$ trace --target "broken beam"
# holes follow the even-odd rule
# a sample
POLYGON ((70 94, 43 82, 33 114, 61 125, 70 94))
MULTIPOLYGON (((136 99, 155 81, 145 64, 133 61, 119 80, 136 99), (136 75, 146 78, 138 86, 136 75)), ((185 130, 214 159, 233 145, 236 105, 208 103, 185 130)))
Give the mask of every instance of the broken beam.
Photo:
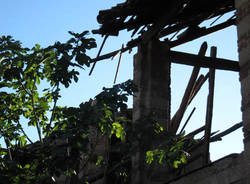
POLYGON ((203 67, 208 68, 213 68, 223 70, 233 71, 237 72, 240 70, 239 63, 239 62, 231 60, 224 59, 218 58, 214 58, 203 56, 199 56, 192 54, 182 52, 174 51, 170 51, 169 54, 171 62, 175 63, 188 65, 195 66, 203 67), (213 61, 213 62, 210 61, 214 60, 213 61))
POLYGON ((127 47, 117 50, 101 56, 97 57, 93 59, 91 59, 90 63, 96 62, 99 61, 106 59, 108 59, 114 56, 118 53, 121 52, 125 52, 131 49, 136 46, 138 45, 133 45, 128 47, 127 47))
POLYGON ((243 125, 243 123, 241 122, 239 123, 238 123, 234 125, 228 129, 212 137, 211 136, 210 142, 213 142, 221 140, 222 137, 227 135, 242 127, 243 125))
MULTIPOLYGON (((159 34, 159 38, 161 38, 173 33, 179 30, 181 30, 191 25, 199 24, 200 23, 207 19, 208 16, 212 14, 213 16, 208 19, 213 18, 219 15, 224 15, 224 14, 235 10, 236 9, 232 7, 232 8, 223 9, 216 13, 209 12, 205 12, 199 19, 193 20, 192 17, 189 17, 190 20, 185 21, 180 23, 166 28, 162 30, 159 34)), ((215 27, 214 25, 213 29, 215 27)), ((209 27, 208 29, 210 29, 209 27)))
POLYGON ((232 19, 227 21, 212 27, 206 29, 200 28, 200 30, 196 32, 195 31, 192 35, 188 35, 188 36, 168 43, 171 48, 175 47, 180 45, 191 41, 207 35, 215 32, 226 28, 236 24, 236 19, 232 19))
MULTIPOLYGON (((226 130, 212 137, 211 136, 210 142, 213 142, 220 141, 222 138, 223 137, 235 131, 243 126, 243 123, 241 122, 239 123, 238 123, 234 125, 226 130)), ((188 151, 191 152, 193 150, 194 150, 200 146, 204 144, 204 138, 203 140, 199 140, 199 143, 198 143, 191 147, 188 151)), ((187 135, 184 137, 189 137, 201 132, 201 131, 205 130, 205 126, 202 127, 187 135)))

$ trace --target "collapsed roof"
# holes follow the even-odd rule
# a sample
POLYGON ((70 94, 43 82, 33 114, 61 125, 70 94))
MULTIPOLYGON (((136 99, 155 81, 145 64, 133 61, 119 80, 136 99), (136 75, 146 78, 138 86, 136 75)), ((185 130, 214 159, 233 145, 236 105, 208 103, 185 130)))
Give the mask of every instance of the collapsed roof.
MULTIPOLYGON (((203 0, 127 0, 123 3, 120 3, 110 9, 100 11, 97 17, 97 21, 101 24, 100 28, 92 31, 95 34, 106 35, 96 58, 92 59, 93 65, 90 72, 90 76, 97 61, 107 59, 121 53, 128 51, 142 43, 145 43, 154 38, 158 39, 162 38, 167 45, 172 48, 223 29, 236 24, 236 18, 234 0, 211 0, 207 1, 203 0), (122 48, 104 55, 99 55, 108 36, 118 36, 120 31, 125 30, 132 31, 131 37, 137 34, 137 37, 129 41, 126 46, 122 48), (214 25, 217 20, 225 14, 230 12, 231 17, 214 25), (201 27, 202 23, 209 20, 213 23, 201 27)), ((212 67, 209 61, 206 65, 203 64, 205 60, 210 61, 211 58, 201 57, 184 53, 172 52, 169 53, 175 56, 171 58, 171 62, 206 67, 212 67), (198 60, 200 61, 191 63, 186 60, 198 60), (178 54, 181 56, 176 59, 178 54)), ((216 69, 239 71, 238 61, 212 59, 216 61, 216 69)))
MULTIPOLYGON (((127 0, 124 3, 118 4, 110 9, 100 11, 97 19, 101 26, 99 29, 92 31, 96 34, 118 36, 119 31, 126 29, 129 31, 133 30, 132 37, 136 32, 140 35, 136 41, 147 41, 154 37, 163 37, 186 28, 190 31, 191 30, 196 32, 205 31, 201 28, 198 25, 207 20, 215 17, 224 15, 224 14, 235 10, 234 0, 211 0, 207 1, 197 0, 132 0, 127 0)), ((229 22, 226 27, 235 24, 235 15, 225 22, 229 22)))

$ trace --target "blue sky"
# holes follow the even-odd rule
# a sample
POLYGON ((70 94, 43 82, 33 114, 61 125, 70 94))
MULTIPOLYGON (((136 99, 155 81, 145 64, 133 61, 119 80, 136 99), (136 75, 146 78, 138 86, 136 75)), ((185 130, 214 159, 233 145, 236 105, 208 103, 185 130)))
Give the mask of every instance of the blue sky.
MULTIPOLYGON (((25 47, 31 47, 37 43, 45 47, 57 41, 66 41, 70 36, 67 31, 79 32, 100 28, 96 20, 99 10, 107 9, 123 1, 119 0, 40 0, 6 0, 8 1, 0 0, 1 9, 0 14, 1 20, 0 35, 12 35, 16 40, 20 40, 25 47)), ((212 131, 224 130, 241 121, 240 102, 241 104, 239 76, 237 72, 221 71, 216 71, 214 112, 212 131)), ((113 61, 109 60, 101 61, 97 64, 92 76, 88 76, 89 69, 82 71, 79 82, 72 85, 68 90, 63 90, 60 105, 77 106, 82 102, 88 100, 100 92, 103 86, 112 86, 115 74, 117 63, 117 58, 113 61)), ((213 46, 217 46, 217 56, 223 58, 234 60, 238 60, 236 29, 234 26, 227 29, 178 47, 173 49, 194 54, 198 53, 199 48, 203 41, 207 41, 209 47, 213 46)), ((174 114, 179 105, 192 69, 193 67, 174 64, 172 66, 172 115, 174 114)), ((211 144, 211 157, 213 161, 232 152, 241 152, 243 148, 242 137, 242 131, 241 129, 224 138, 220 142, 211 144)), ((204 125, 208 87, 207 82, 196 97, 188 109, 184 121, 194 106, 197 109, 187 126, 186 132, 189 132, 204 125)), ((135 48, 131 54, 124 54, 122 60, 117 80, 117 84, 133 77, 133 56, 136 52, 135 48)), ((110 38, 105 45, 102 54, 118 49, 130 39, 130 35, 126 31, 122 31, 119 36, 110 38)), ((102 40, 100 36, 90 34, 89 36, 96 38, 99 47, 102 40)), ((89 56, 95 57, 99 48, 90 51, 89 56)), ((206 73, 208 69, 202 69, 200 73, 206 73)), ((29 133, 31 133, 35 140, 36 136, 30 129, 29 133)), ((222 19, 223 20, 231 15, 225 15, 222 19)), ((207 54, 209 56, 209 48, 207 54)))

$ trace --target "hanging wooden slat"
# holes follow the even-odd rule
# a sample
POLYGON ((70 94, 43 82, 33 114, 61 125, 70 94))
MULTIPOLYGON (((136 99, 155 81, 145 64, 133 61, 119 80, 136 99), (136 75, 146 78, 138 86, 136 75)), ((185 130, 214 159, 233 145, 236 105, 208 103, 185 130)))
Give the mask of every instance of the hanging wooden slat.
MULTIPOLYGON (((101 46, 98 52, 97 57, 99 57, 105 43, 109 35, 107 34, 106 34, 103 41, 101 46)), ((91 69, 89 75, 91 75, 96 64, 96 60, 94 63, 95 64, 93 64, 91 69)))
MULTIPOLYGON (((114 85, 116 82, 116 81, 118 73, 120 66, 122 56, 122 52, 120 52, 119 60, 118 63, 116 72, 114 80, 114 85)), ((122 47, 121 50, 122 48, 123 50, 124 46, 122 43, 122 47)))

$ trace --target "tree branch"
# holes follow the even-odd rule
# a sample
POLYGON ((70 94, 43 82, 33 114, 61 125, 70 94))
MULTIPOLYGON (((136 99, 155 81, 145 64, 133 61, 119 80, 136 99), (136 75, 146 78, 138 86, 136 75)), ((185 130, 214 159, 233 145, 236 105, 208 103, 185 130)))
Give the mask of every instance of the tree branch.
POLYGON ((24 86, 20 80, 18 80, 18 82, 21 86, 21 87, 29 96, 33 96, 32 95, 24 86))
POLYGON ((25 135, 23 136, 26 136, 28 140, 31 144, 33 144, 33 140, 32 142, 31 140, 25 132, 22 127, 22 126, 18 120, 18 124, 20 127, 21 132, 25 135))
MULTIPOLYGON (((49 128, 51 128, 52 121, 54 120, 54 115, 57 102, 58 98, 56 98, 54 103, 51 116, 49 124, 49 128)), ((56 92, 59 88, 59 84, 57 84, 56 92)))
POLYGON ((33 94, 35 85, 35 80, 32 87, 32 90, 31 95, 32 105, 34 116, 36 126, 39 138, 39 140, 43 143, 42 137, 41 134, 41 130, 39 122, 37 116, 35 109, 34 96, 33 94))
POLYGON ((8 155, 10 160, 13 160, 12 157, 11 151, 9 145, 9 141, 10 143, 9 139, 4 136, 3 135, 5 143, 8 151, 8 155))

